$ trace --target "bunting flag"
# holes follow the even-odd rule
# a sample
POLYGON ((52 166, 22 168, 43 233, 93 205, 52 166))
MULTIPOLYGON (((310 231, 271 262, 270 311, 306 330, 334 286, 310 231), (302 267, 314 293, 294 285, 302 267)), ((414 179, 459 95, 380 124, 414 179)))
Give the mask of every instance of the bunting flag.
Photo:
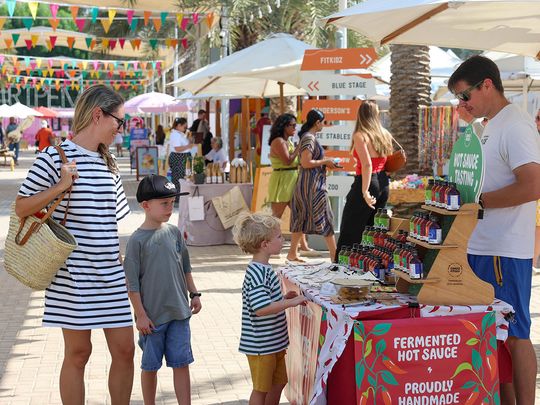
POLYGON ((51 59, 50 58, 47 62, 48 67, 51 68, 52 68, 54 61, 51 59))
POLYGON ((109 42, 109 48, 112 50, 114 50, 116 46, 117 42, 117 40, 111 39, 109 42))
POLYGON ((149 43, 151 47, 151 48, 155 50, 157 46, 157 39, 149 39, 149 43))
POLYGON ((160 14, 162 26, 163 25, 166 23, 167 15, 168 17, 168 12, 161 12, 160 14))
POLYGON ((24 59, 25 67, 28 67, 30 64, 30 57, 26 56, 22 59, 24 59))
POLYGON ((198 24, 199 16, 199 14, 197 13, 193 13, 192 17, 193 21, 193 22, 195 25, 198 24))
POLYGON ((46 39, 45 42, 46 42, 46 46, 49 52, 52 51, 52 50, 54 47, 50 39, 46 39))
POLYGON ((76 76, 77 72, 77 70, 71 70, 70 72, 69 70, 69 75, 73 78, 76 76))
POLYGON ((112 23, 114 19, 116 14, 116 10, 114 9, 109 9, 108 12, 108 16, 110 23, 112 23))
POLYGON ((75 20, 75 24, 77 25, 79 32, 83 32, 86 20, 81 18, 82 19, 77 19, 75 20))
POLYGON ((97 71, 99 67, 99 61, 93 61, 94 72, 95 71, 97 71))
MULTIPOLYGON (((5 56, 4 55, 0 55, 0 65, 3 65, 5 60, 5 56)), ((124 66, 126 66, 125 68, 127 71, 127 64, 124 66)))
MULTIPOLYGON (((135 61, 133 62, 134 70, 137 70, 138 68, 138 66, 139 62, 137 61, 135 61)), ((133 73, 133 71, 130 72, 133 73)))
POLYGON ((130 29, 131 31, 135 31, 137 28, 138 23, 139 19, 140 18, 133 18, 130 24, 130 29))
POLYGON ((6 21, 6 18, 4 17, 0 17, 0 29, 1 31, 6 21))
POLYGON ((215 17, 214 13, 213 12, 206 14, 206 22, 209 29, 213 26, 214 17, 215 17))
POLYGON ((165 45, 166 47, 170 47, 171 45, 171 39, 169 38, 168 37, 165 41, 165 45))
POLYGON ((72 49, 75 42, 75 37, 67 37, 67 42, 69 49, 72 49))
POLYGON ((111 25, 111 21, 109 19, 103 18, 101 19, 101 23, 103 27, 105 34, 107 34, 109 30, 111 25))
POLYGON ((181 13, 177 13, 176 16, 177 24, 179 27, 182 23, 183 19, 183 14, 181 13))
POLYGON ((26 39, 24 40, 26 44, 28 50, 31 50, 32 48, 32 40, 26 39))
POLYGON ((146 61, 142 61, 141 64, 142 69, 145 70, 146 70, 147 64, 147 62, 146 61))
POLYGON ((181 39, 181 43, 183 47, 183 48, 187 50, 188 49, 188 45, 187 38, 183 38, 181 39))
POLYGON ((99 12, 99 10, 97 7, 92 9, 92 24, 95 24, 97 20, 99 12))
POLYGON ((18 40, 20 36, 20 34, 15 34, 15 33, 10 36, 12 36, 13 44, 16 48, 18 40))
POLYGON ((34 48, 37 44, 37 43, 39 36, 37 34, 33 34, 32 36, 31 34, 31 39, 32 45, 34 48))
POLYGON ((141 43, 141 39, 134 39, 130 40, 131 45, 134 50, 138 50, 140 47, 141 43))
POLYGON ((184 31, 186 30, 188 23, 188 19, 184 17, 183 17, 180 26, 181 24, 181 30, 184 31))
POLYGON ((178 44, 178 39, 171 39, 170 44, 170 45, 172 48, 176 48, 178 44))
POLYGON ((127 10, 126 14, 127 18, 128 25, 131 25, 132 21, 135 11, 133 10, 127 10))
POLYGON ((97 43, 97 40, 94 38, 93 38, 90 45, 90 50, 93 50, 95 47, 97 43))
POLYGON ((87 48, 90 48, 93 38, 91 37, 87 37, 86 36, 85 41, 87 48))
POLYGON ((48 20, 51 27, 52 27, 53 31, 57 31, 56 30, 59 24, 59 20, 55 18, 51 18, 48 20))
POLYGON ((108 48, 109 46, 109 39, 105 38, 103 38, 102 41, 102 49, 104 50, 108 48))
POLYGON ((82 63, 82 68, 85 72, 87 70, 88 62, 87 60, 83 60, 82 63))
POLYGON ((158 32, 159 32, 161 28, 162 23, 161 19, 157 18, 153 18, 152 21, 154 27, 157 33, 158 32))
POLYGON ((35 58, 35 63, 37 68, 41 68, 42 63, 42 59, 41 58, 37 58, 36 60, 35 58))
POLYGON ((126 38, 119 38, 118 41, 121 48, 122 49, 124 49, 125 39, 126 38))
POLYGON ((28 29, 26 30, 30 30, 34 22, 34 20, 30 17, 23 17, 22 19, 23 25, 28 29))
POLYGON ((15 9, 16 4, 16 0, 5 0, 6 5, 7 5, 9 17, 13 17, 15 9))
POLYGON ((144 25, 147 26, 151 15, 153 13, 150 11, 144 11, 144 25))
POLYGON ((71 6, 70 9, 72 16, 73 21, 75 22, 78 14, 79 8, 79 6, 71 6))
POLYGON ((60 86, 60 82, 61 81, 57 80, 55 82, 55 88, 57 92, 60 91, 61 85, 60 86))
POLYGON ((38 2, 29 2, 28 5, 28 7, 32 16, 32 17, 35 21, 37 14, 38 2))

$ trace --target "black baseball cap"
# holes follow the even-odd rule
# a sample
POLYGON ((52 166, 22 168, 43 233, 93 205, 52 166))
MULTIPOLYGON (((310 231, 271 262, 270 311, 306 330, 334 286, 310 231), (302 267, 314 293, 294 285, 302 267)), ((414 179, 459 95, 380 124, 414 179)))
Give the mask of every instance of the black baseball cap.
POLYGON ((191 194, 188 192, 183 192, 177 191, 176 186, 164 176, 158 175, 151 175, 143 178, 141 182, 139 183, 136 195, 137 201, 140 203, 144 201, 148 201, 154 199, 160 199, 191 194))

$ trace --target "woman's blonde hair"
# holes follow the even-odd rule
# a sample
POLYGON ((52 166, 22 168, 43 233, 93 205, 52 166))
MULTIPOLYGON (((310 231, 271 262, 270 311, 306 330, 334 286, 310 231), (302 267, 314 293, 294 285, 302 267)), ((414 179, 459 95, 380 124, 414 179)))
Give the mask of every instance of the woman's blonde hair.
POLYGON ((268 214, 254 213, 247 213, 240 216, 233 229, 233 236, 235 241, 244 252, 253 254, 258 252, 263 242, 271 239, 275 231, 280 228, 280 221, 279 219, 268 214))
MULTIPOLYGON (((87 127, 92 123, 93 110, 97 107, 108 113, 112 113, 125 103, 122 96, 117 93, 111 88, 104 85, 93 85, 88 88, 78 96, 76 101, 72 128, 75 135, 87 127)), ((118 173, 119 169, 115 160, 109 151, 109 146, 102 143, 98 144, 98 151, 104 160, 107 166, 112 173, 118 173)))
MULTIPOLYGON (((393 150, 392 141, 392 136, 381 124, 379 116, 379 110, 377 105, 374 101, 368 100, 362 103, 359 108, 354 132, 360 132, 365 137, 365 141, 370 143, 375 151, 381 156, 387 156, 391 154, 393 150)), ((354 148, 353 142, 351 145, 351 152, 354 148)))

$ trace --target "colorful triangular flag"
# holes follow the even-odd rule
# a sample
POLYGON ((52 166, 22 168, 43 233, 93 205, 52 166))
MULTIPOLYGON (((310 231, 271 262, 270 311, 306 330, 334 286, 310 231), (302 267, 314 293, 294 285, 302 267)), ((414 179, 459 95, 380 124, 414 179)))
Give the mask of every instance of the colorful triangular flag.
POLYGON ((206 22, 209 29, 212 27, 215 15, 215 14, 211 12, 206 15, 206 22))
POLYGON ((12 36, 13 44, 16 48, 18 40, 20 36, 20 34, 15 34, 15 33, 10 36, 12 36))
POLYGON ((111 39, 109 42, 109 48, 112 50, 114 50, 116 46, 117 42, 117 40, 111 39))
POLYGON ((107 34, 109 30, 111 25, 111 21, 110 20, 105 18, 101 18, 101 23, 103 27, 105 33, 107 34))
POLYGON ((78 14, 79 8, 78 6, 71 6, 70 9, 72 16, 73 21, 77 20, 76 19, 78 14))
POLYGON ((177 13, 176 16, 177 24, 179 27, 182 23, 183 18, 183 14, 181 13, 177 13))
POLYGON ((31 39, 33 47, 34 47, 38 44, 37 43, 39 36, 37 34, 33 34, 32 36, 31 34, 31 39))
POLYGON ((102 49, 107 49, 109 45, 109 39, 105 38, 103 38, 102 41, 102 49))
POLYGON ((51 27, 52 27, 53 31, 57 31, 56 30, 59 24, 59 20, 55 18, 51 18, 48 20, 51 27))
POLYGON ((35 2, 31 1, 33 2, 28 2, 28 7, 32 16, 32 17, 35 21, 36 18, 38 5, 38 2, 35 2))
POLYGON ((161 23, 164 24, 166 23, 167 15, 168 17, 168 12, 161 12, 160 15, 161 19, 161 23))
POLYGON ((130 40, 131 45, 134 50, 138 50, 140 47, 141 43, 141 39, 134 39, 130 40))
POLYGON ((192 17, 193 21, 194 24, 198 24, 199 18, 199 14, 197 13, 193 13, 192 17))
POLYGON ((127 10, 126 13, 128 25, 131 25, 132 20, 135 12, 134 10, 127 10))
POLYGON ((32 49, 32 40, 30 39, 25 39, 24 41, 26 44, 27 49, 30 50, 32 49))
POLYGON ((75 24, 77 25, 79 32, 83 32, 85 24, 85 19, 80 18, 75 20, 75 24))
POLYGON ((30 30, 33 24, 34 20, 30 17, 23 17, 22 19, 23 25, 28 29, 26 30, 30 30))
POLYGON ((152 49, 156 49, 157 45, 157 41, 159 40, 155 39, 149 39, 149 43, 152 49))
POLYGON ((144 11, 144 25, 147 26, 151 15, 153 13, 150 11, 144 11))
POLYGON ((91 43, 93 39, 92 37, 87 37, 86 36, 85 41, 88 49, 89 47, 90 49, 91 43))
POLYGON ((161 28, 162 23, 161 20, 159 18, 153 18, 152 21, 154 27, 157 33, 161 28))
POLYGON ((16 4, 16 0, 5 0, 6 6, 7 4, 8 12, 9 16, 12 17, 14 13, 16 4))
POLYGON ((6 18, 4 17, 0 17, 0 30, 2 29, 6 21, 6 18))
POLYGON ((181 41, 181 43, 184 49, 187 49, 188 47, 188 42, 187 38, 182 38, 181 41))
POLYGON ((92 24, 95 24, 97 20, 99 12, 99 9, 97 8, 93 8, 92 11, 92 24))
POLYGON ((184 32, 186 30, 188 23, 188 19, 184 17, 185 18, 182 18, 181 24, 181 28, 184 32))
POLYGON ((121 48, 122 49, 124 48, 125 40, 125 38, 119 38, 118 41, 121 48))
POLYGON ((116 14, 116 10, 114 9, 109 9, 108 12, 108 16, 110 23, 112 23, 116 14))
POLYGON ((130 29, 131 31, 135 31, 137 28, 138 23, 139 19, 140 18, 133 18, 130 24, 130 29))
POLYGON ((72 49, 75 42, 75 37, 67 37, 67 42, 69 49, 72 49))

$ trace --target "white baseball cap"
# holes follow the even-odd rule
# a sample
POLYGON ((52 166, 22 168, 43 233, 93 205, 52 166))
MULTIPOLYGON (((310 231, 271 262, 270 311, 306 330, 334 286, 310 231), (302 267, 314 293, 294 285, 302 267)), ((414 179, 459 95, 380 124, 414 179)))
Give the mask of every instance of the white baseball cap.
POLYGON ((47 128, 48 126, 48 122, 46 120, 42 120, 41 123, 41 127, 43 128, 47 128))

